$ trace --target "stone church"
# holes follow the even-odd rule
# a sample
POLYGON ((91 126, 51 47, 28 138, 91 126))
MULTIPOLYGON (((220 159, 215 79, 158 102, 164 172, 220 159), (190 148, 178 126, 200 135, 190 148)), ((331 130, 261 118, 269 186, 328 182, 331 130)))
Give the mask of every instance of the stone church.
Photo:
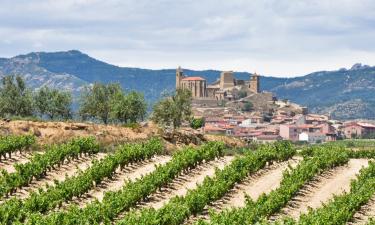
POLYGON ((260 86, 260 77, 256 73, 252 75, 248 81, 235 79, 232 71, 225 71, 220 74, 220 79, 211 84, 207 84, 206 79, 198 76, 194 76, 188 77, 183 74, 183 71, 180 66, 176 71, 176 89, 180 88, 184 89, 188 89, 191 91, 193 99, 198 100, 227 100, 232 101, 240 98, 239 93, 242 92, 246 92, 247 94, 256 93, 260 92, 259 84, 260 86))

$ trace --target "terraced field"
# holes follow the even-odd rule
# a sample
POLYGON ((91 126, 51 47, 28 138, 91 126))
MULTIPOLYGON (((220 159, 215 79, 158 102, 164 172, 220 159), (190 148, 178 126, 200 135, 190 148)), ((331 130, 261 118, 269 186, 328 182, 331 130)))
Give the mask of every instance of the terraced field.
POLYGON ((217 142, 211 142, 195 148, 187 147, 170 155, 165 154, 162 142, 155 138, 139 143, 121 145, 109 153, 103 153, 95 139, 91 138, 74 139, 64 144, 46 147, 43 152, 34 152, 35 137, 14 136, 0 139, 0 167, 2 171, 0 178, 0 224, 133 224, 260 224, 284 223, 293 224, 367 224, 375 215, 375 151, 370 149, 354 151, 339 145, 320 145, 308 147, 301 152, 288 142, 279 142, 267 145, 262 145, 256 150, 249 149, 246 153, 227 157, 224 144, 217 142))

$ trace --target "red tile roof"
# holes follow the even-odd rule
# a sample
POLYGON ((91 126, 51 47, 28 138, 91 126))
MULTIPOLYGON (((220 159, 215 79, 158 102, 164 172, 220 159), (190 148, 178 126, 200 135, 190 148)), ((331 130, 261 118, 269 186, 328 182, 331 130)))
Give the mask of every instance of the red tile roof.
POLYGON ((206 80, 204 78, 200 77, 188 77, 181 79, 184 81, 201 81, 206 80))

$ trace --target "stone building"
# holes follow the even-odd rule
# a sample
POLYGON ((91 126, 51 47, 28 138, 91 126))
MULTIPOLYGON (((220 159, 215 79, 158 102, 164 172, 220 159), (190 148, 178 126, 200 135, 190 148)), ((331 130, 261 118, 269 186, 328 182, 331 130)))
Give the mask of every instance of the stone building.
POLYGON ((249 86, 250 91, 254 93, 258 93, 260 92, 259 87, 259 74, 258 76, 255 72, 250 79, 249 86))
POLYGON ((193 99, 204 100, 218 100, 216 101, 227 100, 231 101, 237 99, 238 99, 238 93, 241 91, 245 91, 249 94, 257 94, 261 92, 259 87, 260 83, 259 75, 256 74, 252 75, 248 81, 240 80, 235 79, 232 71, 225 71, 220 74, 220 78, 216 81, 208 85, 205 79, 201 77, 197 76, 192 77, 188 77, 183 74, 183 71, 180 66, 176 71, 176 89, 181 88, 190 90, 192 94, 193 99))
POLYGON ((176 71, 176 89, 180 88, 184 89, 188 89, 191 91, 193 99, 206 98, 207 96, 207 92, 206 81, 204 78, 196 76, 197 77, 185 77, 181 68, 179 67, 176 71))

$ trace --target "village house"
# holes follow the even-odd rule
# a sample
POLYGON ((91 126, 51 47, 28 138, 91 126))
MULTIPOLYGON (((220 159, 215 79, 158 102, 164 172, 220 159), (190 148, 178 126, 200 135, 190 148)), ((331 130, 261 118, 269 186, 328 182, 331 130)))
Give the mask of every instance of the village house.
POLYGON ((343 131, 346 138, 367 137, 365 136, 367 136, 375 133, 375 125, 373 124, 362 122, 349 122, 344 124, 343 131))

